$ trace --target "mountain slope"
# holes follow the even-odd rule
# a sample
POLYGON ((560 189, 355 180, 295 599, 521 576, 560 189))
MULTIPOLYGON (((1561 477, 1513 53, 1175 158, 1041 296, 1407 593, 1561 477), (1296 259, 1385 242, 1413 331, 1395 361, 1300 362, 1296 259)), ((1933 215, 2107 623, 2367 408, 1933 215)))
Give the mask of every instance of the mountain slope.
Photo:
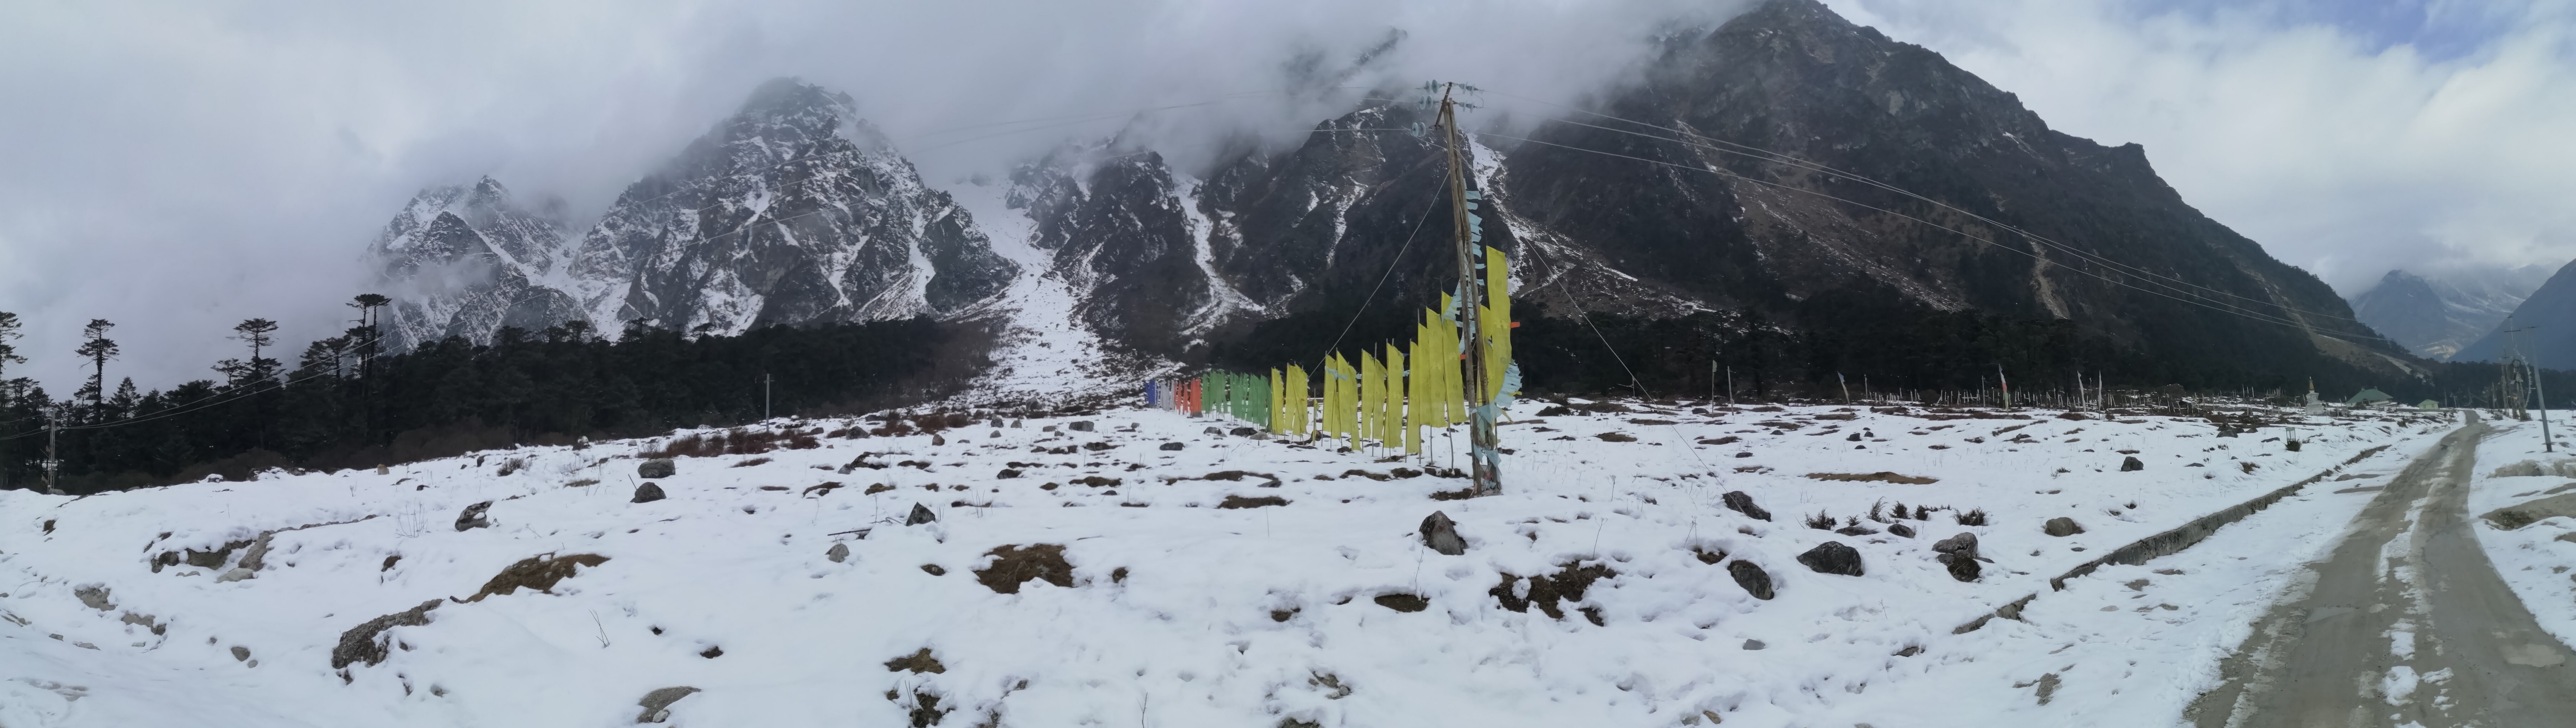
POLYGON ((398 302, 389 324, 397 351, 453 334, 484 342, 503 325, 532 329, 579 320, 606 332, 635 322, 696 333, 736 334, 758 326, 964 315, 1003 291, 1017 267, 996 254, 970 215, 945 192, 931 189, 882 135, 856 115, 851 98, 791 79, 778 79, 755 91, 739 113, 690 145, 660 171, 633 184, 585 236, 568 241, 559 219, 523 211, 496 181, 425 191, 393 221, 369 253, 398 302))
POLYGON ((1503 205, 1555 238, 1598 253, 1621 270, 1712 305, 1782 310, 1829 291, 1872 288, 1943 311, 1971 310, 2029 319, 2060 319, 2140 354, 2261 368, 2300 364, 2320 352, 2366 368, 2395 361, 2346 342, 2375 338, 2322 282, 2197 212, 2156 176, 2138 145, 2107 147, 2053 130, 2015 98, 1925 50, 1849 23, 1811 0, 1774 0, 1706 34, 1670 39, 1638 85, 1611 96, 1601 112, 1636 124, 1591 117, 1547 124, 1504 158, 1503 205), (1913 190, 1958 208, 1944 208, 1826 170, 1840 170, 1913 190), (1685 143, 1658 125, 1724 141, 1685 143), (1653 164, 1576 150, 1593 150, 1662 163, 1653 164))
POLYGON ((946 193, 929 189, 884 136, 856 115, 849 97, 791 79, 778 79, 761 86, 737 115, 691 145, 661 171, 634 184, 582 241, 571 268, 575 290, 595 322, 646 319, 663 328, 736 333, 760 325, 873 320, 955 312, 1002 290, 1015 268, 993 253, 971 219, 946 193))
POLYGON ((2576 321, 2576 261, 2562 267, 2515 307, 2509 316, 2452 356, 2453 361, 2500 361, 2509 356, 2536 357, 2540 365, 2546 367, 2565 367, 2576 363, 2576 330, 2570 330, 2563 322, 2576 321), (2533 330, 2509 334, 2506 328, 2537 327, 2533 330))
POLYGON ((2531 265, 2522 267, 2428 277, 2392 269, 2374 288, 2350 299, 2357 318, 2426 358, 2448 359, 2481 336, 2489 332, 2549 278, 2551 267, 2531 265))
POLYGON ((512 326, 531 330, 582 317, 578 303, 565 293, 538 283, 551 277, 562 261, 563 224, 554 214, 529 211, 515 202, 507 189, 487 176, 474 184, 424 190, 391 221, 366 255, 377 272, 377 282, 394 302, 385 323, 387 345, 397 351, 454 335, 485 344, 501 327, 512 326))

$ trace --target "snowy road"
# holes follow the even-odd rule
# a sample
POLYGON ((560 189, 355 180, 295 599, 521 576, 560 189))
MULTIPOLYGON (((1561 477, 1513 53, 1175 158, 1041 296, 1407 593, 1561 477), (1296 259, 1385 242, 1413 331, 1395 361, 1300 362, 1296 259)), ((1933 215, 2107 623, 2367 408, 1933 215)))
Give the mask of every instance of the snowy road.
POLYGON ((2576 667, 2568 664, 2568 649, 2541 629, 2480 548, 2466 507, 2478 443, 2493 430, 2474 420, 2407 467, 2356 517, 2328 558, 2313 565, 2312 589, 2293 589, 2258 622, 2250 639, 2221 665, 2225 683, 2195 701, 2190 716, 2197 726, 2336 726, 2560 726, 2576 713, 2576 667))

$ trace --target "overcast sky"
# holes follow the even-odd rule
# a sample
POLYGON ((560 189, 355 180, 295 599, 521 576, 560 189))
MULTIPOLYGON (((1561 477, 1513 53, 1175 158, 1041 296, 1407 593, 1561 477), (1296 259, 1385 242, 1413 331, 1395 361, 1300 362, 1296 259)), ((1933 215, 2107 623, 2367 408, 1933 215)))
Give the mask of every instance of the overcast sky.
MULTIPOLYGON (((152 388, 213 375, 205 366, 236 351, 226 329, 245 317, 280 319, 291 352, 341 326, 339 303, 367 285, 357 255, 416 190, 490 174, 526 197, 561 197, 576 217, 598 214, 622 188, 724 116, 762 79, 793 74, 846 92, 942 186, 1069 138, 1111 133, 1145 107, 1196 104, 1146 115, 1182 164, 1214 138, 1241 128, 1287 132, 1323 113, 1280 91, 1301 55, 1337 64, 1400 28, 1406 38, 1378 72, 1353 83, 1446 77, 1560 102, 1615 80, 1653 32, 1721 20, 1743 6, 1738 0, 1173 2, 1167 1, 740 2, 657 0, 540 3, 467 0, 437 4, 186 2, 157 3, 14 1, 0 10, 0 307, 28 321, 24 367, 61 397, 78 383, 77 332, 89 318, 110 318, 126 354, 110 370, 152 388), (977 124, 1098 113, 1092 121, 1028 129, 977 124)), ((2107 144, 2141 142, 2160 173, 2202 210, 2352 294, 2390 268, 2563 261, 2576 255, 2576 68, 2576 14, 2567 2, 2395 0, 1827 0, 1847 17, 1934 50, 2021 98, 2057 128, 2107 144)))

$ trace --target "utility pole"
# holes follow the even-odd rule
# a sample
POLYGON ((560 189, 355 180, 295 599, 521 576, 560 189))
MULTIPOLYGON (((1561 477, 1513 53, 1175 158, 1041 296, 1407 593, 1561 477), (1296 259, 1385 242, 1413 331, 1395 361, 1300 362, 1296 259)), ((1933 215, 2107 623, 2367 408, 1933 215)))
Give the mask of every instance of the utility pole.
POLYGON ((1442 84, 1436 123, 1445 141, 1459 282, 1458 309, 1466 344, 1461 379, 1470 405, 1471 463, 1474 495, 1500 494, 1498 438, 1496 431, 1497 411, 1487 393, 1499 372, 1487 372, 1485 333, 1481 330, 1483 281, 1478 271, 1484 258, 1477 223, 1480 219, 1469 211, 1482 192, 1467 189, 1464 158, 1455 112, 1458 105, 1451 95, 1459 87, 1455 82, 1442 84))
POLYGON ((771 403, 772 403, 771 390, 774 379, 772 375, 764 372, 764 420, 775 418, 771 403))
POLYGON ((49 495, 61 495, 58 485, 57 476, 60 464, 57 453, 58 436, 60 425, 58 416, 48 415, 47 420, 48 439, 46 458, 43 463, 46 475, 46 488, 49 495))

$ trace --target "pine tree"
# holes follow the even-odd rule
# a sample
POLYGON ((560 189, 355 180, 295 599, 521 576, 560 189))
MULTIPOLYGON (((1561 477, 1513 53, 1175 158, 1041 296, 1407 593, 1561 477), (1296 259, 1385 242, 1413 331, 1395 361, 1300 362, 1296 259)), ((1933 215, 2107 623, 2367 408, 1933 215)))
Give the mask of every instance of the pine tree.
POLYGON ((6 366, 11 363, 23 363, 28 360, 16 354, 14 347, 10 342, 23 336, 21 332, 22 324, 15 313, 0 311, 0 375, 5 375, 6 366))
POLYGON ((105 396, 104 373, 104 363, 121 353, 118 344, 104 335, 106 331, 116 326, 107 319, 93 319, 83 329, 84 343, 74 352, 93 362, 93 375, 75 395, 75 399, 86 398, 91 402, 91 414, 94 421, 101 419, 105 396))

